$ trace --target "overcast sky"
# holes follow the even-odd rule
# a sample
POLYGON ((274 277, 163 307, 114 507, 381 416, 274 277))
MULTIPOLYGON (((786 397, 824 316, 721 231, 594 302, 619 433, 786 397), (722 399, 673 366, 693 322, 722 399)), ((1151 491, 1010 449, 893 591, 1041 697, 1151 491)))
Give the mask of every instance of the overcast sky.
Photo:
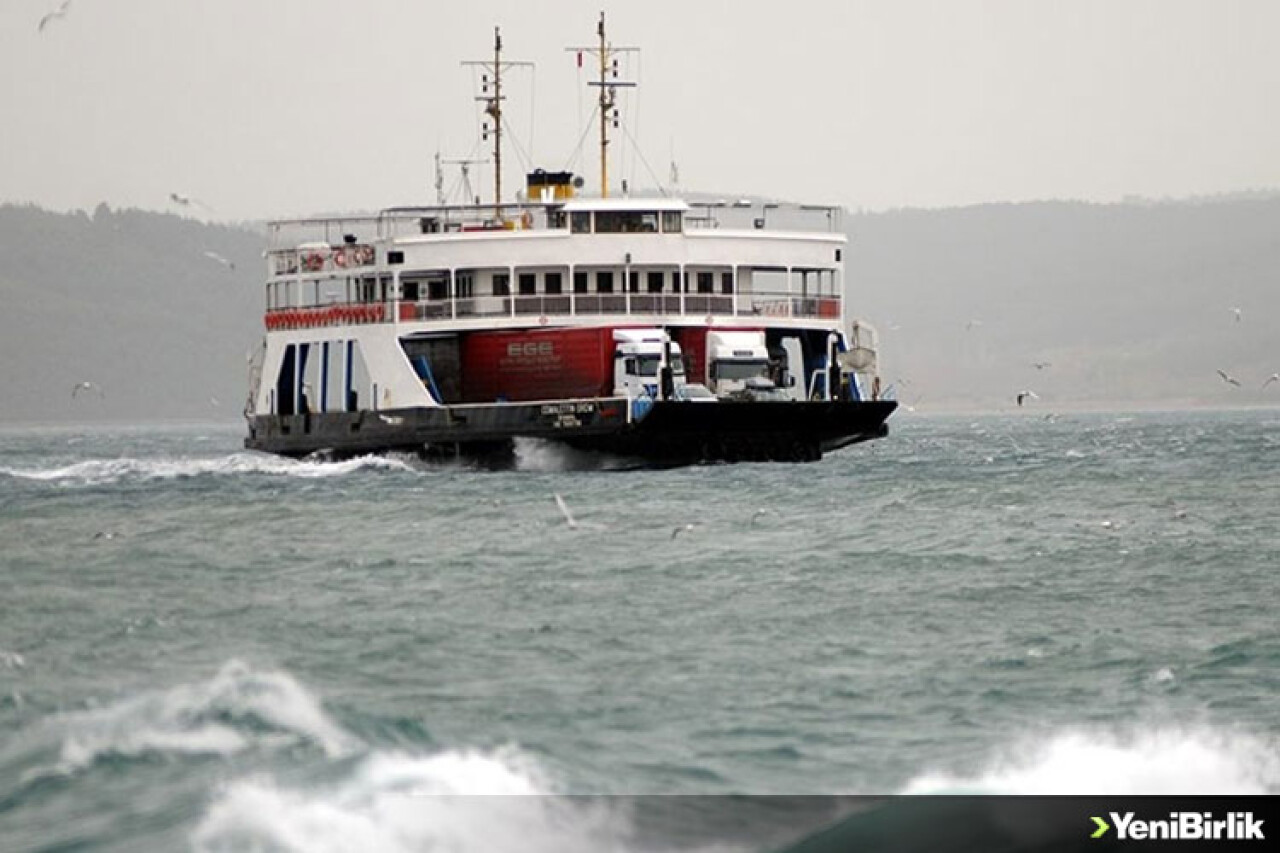
POLYGON ((593 43, 598 12, 605 10, 612 43, 643 49, 623 69, 640 87, 623 96, 626 130, 616 147, 613 174, 640 186, 669 180, 674 159, 682 187, 878 209, 1056 198, 1104 201, 1280 188, 1280 2, 1265 0, 800 0, 764 3, 686 0, 447 3, 422 0, 73 0, 67 14, 37 33, 37 23, 61 0, 5 0, 0 6, 0 201, 34 202, 56 209, 129 206, 168 210, 171 191, 201 200, 217 219, 258 218, 433 201, 433 155, 480 156, 473 73, 460 62, 491 57, 494 25, 501 25, 508 59, 535 61, 537 70, 510 73, 508 110, 514 137, 505 184, 514 191, 526 164, 575 169, 597 187, 598 162, 591 134, 574 156, 590 116, 592 94, 567 47, 593 43))

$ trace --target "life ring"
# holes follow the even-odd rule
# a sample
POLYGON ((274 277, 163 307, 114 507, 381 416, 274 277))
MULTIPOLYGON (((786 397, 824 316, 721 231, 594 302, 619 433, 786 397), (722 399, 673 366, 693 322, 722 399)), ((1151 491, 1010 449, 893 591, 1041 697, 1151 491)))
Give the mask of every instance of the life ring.
POLYGON ((533 223, 533 219, 531 213, 526 209, 521 216, 521 225, 524 230, 528 230, 532 229, 533 223))
POLYGON ((324 265, 324 259, 322 255, 318 253, 309 253, 303 256, 302 263, 304 270, 313 272, 322 270, 324 265))
POLYGON ((332 255, 333 262, 336 267, 345 268, 348 262, 346 250, 342 248, 336 248, 332 255))
POLYGON ((540 326, 544 326, 548 324, 548 319, 545 315, 541 315, 538 321, 540 326))

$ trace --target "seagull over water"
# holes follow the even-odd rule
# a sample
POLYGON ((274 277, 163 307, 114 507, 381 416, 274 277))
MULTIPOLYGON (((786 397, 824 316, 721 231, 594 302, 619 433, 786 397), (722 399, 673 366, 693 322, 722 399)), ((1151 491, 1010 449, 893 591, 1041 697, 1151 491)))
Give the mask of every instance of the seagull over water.
POLYGON ((559 493, 554 493, 554 499, 557 505, 565 519, 568 527, 572 529, 577 527, 578 523, 570 511, 565 501, 559 493))
POLYGON ((235 263, 215 252, 211 251, 204 251, 203 255, 231 270, 235 271, 235 263))
POLYGON ((1018 406, 1024 405, 1024 401, 1029 398, 1032 399, 1039 399, 1038 395, 1033 391, 1029 390, 1020 391, 1016 396, 1016 401, 1018 406))
POLYGON ((37 32, 42 33, 45 29, 52 21, 63 18, 67 15, 72 0, 64 0, 57 10, 45 14, 40 20, 37 27, 37 32))
POLYGON ((82 391, 95 391, 100 397, 104 397, 105 395, 101 387, 90 381, 81 381, 74 386, 71 393, 73 399, 82 391))
POLYGON ((1233 377, 1221 369, 1217 369, 1217 373, 1223 380, 1225 382, 1236 387, 1240 387, 1241 383, 1233 377))
POLYGON ((1270 384, 1274 382, 1280 382, 1280 373, 1274 373, 1263 382, 1262 388, 1266 388, 1270 384))

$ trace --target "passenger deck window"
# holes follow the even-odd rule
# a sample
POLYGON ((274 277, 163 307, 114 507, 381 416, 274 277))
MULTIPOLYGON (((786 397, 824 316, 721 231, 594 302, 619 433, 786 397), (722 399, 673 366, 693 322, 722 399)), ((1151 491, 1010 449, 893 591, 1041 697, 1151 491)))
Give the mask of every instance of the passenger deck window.
POLYGON ((591 229, 591 216, 589 212, 573 212, 570 217, 571 233, 579 234, 584 233, 589 233, 591 229))
POLYGON ((664 233, 678 233, 682 231, 682 216, 680 211, 662 211, 662 229, 664 233))

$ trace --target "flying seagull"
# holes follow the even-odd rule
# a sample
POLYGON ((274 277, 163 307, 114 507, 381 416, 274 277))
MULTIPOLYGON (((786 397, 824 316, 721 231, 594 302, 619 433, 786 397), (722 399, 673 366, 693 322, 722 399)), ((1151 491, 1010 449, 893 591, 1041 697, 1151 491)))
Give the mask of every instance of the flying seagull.
POLYGON ((46 14, 40 19, 37 29, 41 34, 52 21, 65 17, 73 0, 64 0, 57 10, 46 14))
POLYGON ((554 493, 554 499, 559 509, 565 518, 568 527, 572 529, 578 526, 577 522, 570 511, 567 505, 559 493, 554 493))
POLYGON ((1266 388, 1267 386, 1273 382, 1280 382, 1280 373, 1274 373, 1263 383, 1262 388, 1266 388))
POLYGON ((1038 370, 1043 370, 1051 366, 1051 362, 1043 361, 1045 362, 1033 362, 1033 367, 1038 370))
POLYGON ((1242 309, 1238 307, 1231 307, 1229 310, 1233 312, 1236 322, 1240 322, 1242 318, 1242 309))
POLYGON ((170 201, 179 206, 184 207, 196 207, 212 213, 212 209, 198 199, 193 197, 174 192, 170 192, 169 197, 170 201))
POLYGON ((1022 406, 1027 398, 1034 399, 1039 399, 1038 395, 1033 391, 1029 390, 1020 391, 1016 396, 1016 401, 1018 406, 1022 406))
POLYGON ((226 267, 230 270, 235 270, 235 263, 215 252, 206 250, 203 254, 212 260, 226 267))
POLYGON ((966 322, 965 327, 966 331, 970 331, 974 328, 982 325, 982 321, 978 319, 971 319, 966 322))
POLYGON ((1225 382, 1236 387, 1240 387, 1241 383, 1233 377, 1221 369, 1217 369, 1217 373, 1223 380, 1225 382))
POLYGON ((105 395, 101 387, 90 381, 81 381, 74 386, 71 395, 73 399, 77 396, 80 391, 96 391, 100 397, 104 397, 105 395))
POLYGON ((675 527, 672 532, 671 537, 674 540, 679 535, 684 532, 688 532, 694 530, 694 525, 691 523, 687 523, 683 525, 675 527))

